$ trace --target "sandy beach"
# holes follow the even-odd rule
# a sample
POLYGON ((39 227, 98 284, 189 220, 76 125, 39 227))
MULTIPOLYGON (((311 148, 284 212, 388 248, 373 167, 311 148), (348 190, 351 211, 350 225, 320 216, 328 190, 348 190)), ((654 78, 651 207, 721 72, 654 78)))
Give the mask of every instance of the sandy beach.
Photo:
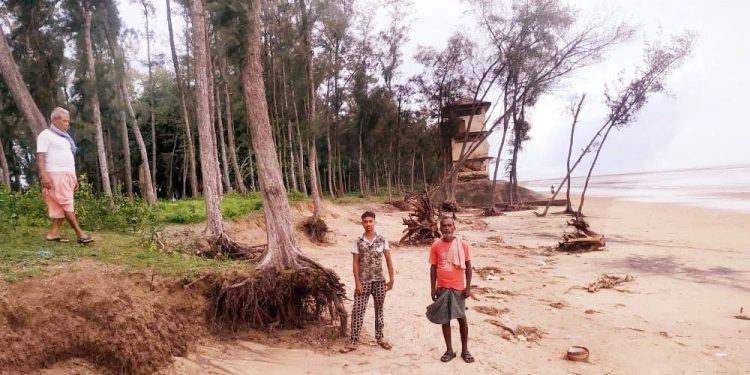
MULTIPOLYGON (((366 315, 361 347, 348 355, 337 352, 345 340, 329 340, 313 345, 296 345, 287 339, 296 333, 277 333, 288 338, 270 346, 251 341, 205 342, 185 358, 180 358, 164 373, 173 374, 410 373, 417 374, 450 371, 455 373, 554 374, 745 374, 750 372, 750 321, 735 318, 743 307, 746 315, 750 310, 750 214, 670 204, 631 202, 609 198, 589 197, 585 210, 593 230, 605 234, 608 244, 606 251, 570 255, 551 252, 565 230, 567 217, 555 215, 537 219, 528 211, 487 218, 472 210, 459 214, 458 230, 471 245, 474 268, 496 267, 502 271, 487 280, 474 273, 475 298, 467 301, 470 336, 469 349, 478 361, 468 365, 458 358, 447 364, 438 360, 445 349, 440 328, 424 318, 425 306, 430 303, 427 247, 392 247, 395 268, 395 286, 385 299, 385 336, 394 344, 391 352, 374 345, 374 315, 371 305, 366 315), (635 280, 591 294, 584 288, 604 274, 631 275, 635 280), (489 321, 497 321, 509 327, 534 327, 543 332, 538 339, 532 335, 502 338, 503 330, 489 321), (591 354, 588 362, 570 362, 563 357, 571 344, 587 347, 591 354), (494 316, 475 310, 483 307, 499 309, 494 316)), ((363 209, 374 209, 378 214, 378 231, 394 243, 401 237, 403 212, 381 204, 361 204, 342 206, 327 206, 327 221, 333 229, 334 244, 318 246, 302 240, 303 250, 339 273, 350 290, 353 283, 349 245, 361 231, 358 218, 363 209)), ((454 322, 454 349, 460 349, 458 329, 454 322)), ((241 224, 233 229, 239 233, 241 224)))

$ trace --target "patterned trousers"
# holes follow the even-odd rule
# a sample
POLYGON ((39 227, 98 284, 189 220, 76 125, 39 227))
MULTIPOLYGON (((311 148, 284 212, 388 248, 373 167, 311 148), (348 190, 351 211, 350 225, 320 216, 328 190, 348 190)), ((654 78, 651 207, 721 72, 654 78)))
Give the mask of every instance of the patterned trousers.
POLYGON ((362 327, 365 311, 368 303, 369 297, 372 293, 375 305, 375 320, 376 340, 383 338, 384 319, 383 318, 383 308, 386 291, 386 285, 384 281, 363 283, 363 293, 359 295, 355 294, 352 312, 351 331, 351 342, 358 342, 360 331, 362 327))

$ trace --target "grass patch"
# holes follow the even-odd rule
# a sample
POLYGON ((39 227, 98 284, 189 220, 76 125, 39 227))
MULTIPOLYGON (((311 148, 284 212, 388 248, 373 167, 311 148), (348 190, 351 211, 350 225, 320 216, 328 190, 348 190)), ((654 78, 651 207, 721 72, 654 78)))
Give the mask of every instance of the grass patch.
MULTIPOLYGON (((202 222, 206 220, 205 203, 203 199, 196 198, 194 199, 184 199, 172 201, 160 201, 156 207, 156 221, 161 223, 176 224, 186 224, 202 222)), ((225 219, 236 219, 252 213, 261 211, 263 205, 261 196, 259 192, 253 192, 244 195, 233 193, 224 195, 221 202, 221 208, 222 214, 225 219)), ((294 191, 288 192, 288 198, 290 202, 302 201, 308 198, 301 193, 294 191)))
POLYGON ((74 240, 68 243, 49 242, 45 240, 46 228, 21 227, 7 235, 7 239, 0 244, 0 279, 9 282, 15 282, 28 278, 44 275, 49 267, 86 259, 108 264, 125 266, 133 270, 146 270, 166 276, 194 276, 207 269, 218 271, 237 269, 246 269, 253 266, 246 263, 209 259, 178 253, 169 254, 152 249, 139 234, 102 231, 94 233, 96 241, 86 246, 77 245, 73 231, 67 228, 62 231, 63 237, 74 240))
MULTIPOLYGON (((374 195, 374 194, 366 196, 362 194, 357 192, 358 193, 351 193, 331 199, 330 201, 337 204, 343 204, 366 203, 384 203, 388 201, 388 197, 387 192, 384 194, 374 195)), ((403 197, 400 197, 394 194, 392 197, 394 200, 403 199, 403 197)))

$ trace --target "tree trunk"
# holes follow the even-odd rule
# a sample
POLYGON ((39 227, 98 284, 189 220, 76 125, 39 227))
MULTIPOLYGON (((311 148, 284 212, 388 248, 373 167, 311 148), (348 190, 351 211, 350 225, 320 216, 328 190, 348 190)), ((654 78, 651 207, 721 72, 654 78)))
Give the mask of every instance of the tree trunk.
POLYGON ((227 139, 229 146, 229 155, 230 161, 235 177, 238 190, 241 194, 245 194, 247 189, 244 183, 244 178, 240 170, 237 155, 235 140, 233 116, 232 117, 231 97, 229 89, 229 85, 228 76, 226 68, 226 62, 224 58, 221 58, 220 63, 220 70, 224 84, 223 83, 225 113, 227 128, 227 139))
POLYGON ((426 170, 424 158, 424 152, 422 152, 420 153, 422 169, 423 184, 423 188, 426 192, 428 188, 427 182, 426 171, 426 170))
POLYGON ((131 118, 131 128, 136 140, 142 165, 145 163, 146 173, 144 179, 139 179, 139 186, 141 194, 148 204, 152 207, 156 202, 156 193, 151 178, 147 149, 138 125, 137 119, 126 91, 124 60, 124 55, 117 41, 117 37, 109 31, 105 24, 104 30, 111 53, 115 60, 115 66, 118 71, 118 79, 115 84, 115 90, 119 92, 117 95, 128 114, 131 118))
POLYGON ((584 204, 585 196, 592 173, 599 156, 602 148, 611 130, 615 126, 610 125, 605 132, 601 141, 598 147, 594 158, 592 162, 585 181, 583 191, 582 190, 579 206, 576 212, 576 216, 579 217, 583 215, 582 210, 584 204))
MULTIPOLYGON (((257 191, 258 189, 256 188, 255 181, 255 164, 253 160, 254 158, 254 152, 251 146, 249 150, 248 160, 250 177, 251 189, 253 191, 257 191)), ((248 129, 249 131, 249 127, 248 125, 248 129)), ((251 141, 252 143, 252 138, 251 141)))
POLYGON ((7 186, 10 190, 10 175, 9 166, 5 154, 3 142, 4 142, 2 138, 0 138, 0 184, 7 186))
POLYGON ((247 53, 242 73, 244 99, 248 110, 248 117, 253 147, 259 160, 264 160, 258 166, 258 173, 261 190, 268 239, 266 252, 258 265, 258 269, 266 269, 279 270, 300 267, 299 259, 302 253, 294 240, 290 209, 282 179, 280 167, 273 138, 266 99, 261 61, 260 34, 260 1, 253 0, 249 2, 248 22, 250 26, 247 35, 247 53))
POLYGON ((156 183, 157 157, 156 131, 153 93, 154 89, 153 80, 151 54, 150 44, 151 40, 151 32, 149 22, 149 3, 145 1, 142 1, 144 11, 146 34, 147 60, 148 73, 149 99, 149 110, 151 134, 151 144, 152 148, 151 159, 151 180, 155 187, 156 183))
POLYGON ((103 135, 100 108, 99 100, 97 90, 97 85, 92 43, 91 34, 91 21, 92 15, 89 5, 84 3, 82 11, 84 23, 83 28, 84 46, 86 54, 89 103, 91 107, 93 120, 95 128, 97 153, 103 191, 105 195, 111 196, 112 192, 110 184, 109 173, 103 135))
MULTIPOLYGON (((289 153, 289 168, 291 184, 291 188, 296 191, 300 191, 298 181, 296 177, 295 166, 294 144, 293 139, 294 127, 290 117, 287 123, 287 132, 288 140, 287 138, 289 153)), ((289 118, 290 110, 288 103, 286 71, 285 66, 282 61, 282 81, 284 104, 284 110, 289 118)))
POLYGON ((415 163, 415 159, 416 153, 414 150, 412 153, 412 159, 410 175, 410 191, 413 192, 414 192, 414 177, 415 163))
POLYGON ((209 50, 206 35, 205 11, 202 0, 190 0, 190 7, 193 35, 193 47, 195 60, 194 65, 196 88, 196 109, 200 148, 201 171, 208 230, 212 236, 219 238, 224 235, 222 214, 220 208, 220 179, 216 148, 212 138, 214 132, 211 120, 211 112, 210 99, 212 95, 209 71, 209 50))
POLYGON ((307 117, 309 130, 309 153, 310 189, 314 204, 314 210, 313 217, 317 219, 321 217, 321 200, 319 187, 318 164, 316 146, 316 106, 313 58, 314 53, 311 42, 311 26, 305 0, 298 0, 301 14, 301 22, 303 34, 303 44, 305 52, 305 65, 307 89, 307 117))
POLYGON ((39 109, 28 89, 13 58, 11 49, 6 40, 4 32, 0 26, 0 73, 13 98, 17 108, 19 109, 29 127, 32 131, 35 137, 47 127, 47 122, 44 116, 39 109))
POLYGON ((136 116, 127 94, 124 88, 124 78, 122 82, 116 84, 121 93, 120 95, 124 98, 124 103, 131 119, 130 125, 135 137, 139 152, 142 167, 146 169, 146 173, 144 173, 143 178, 139 180, 140 193, 149 205, 152 206, 156 204, 156 197, 151 178, 151 176, 147 148, 139 127, 136 116))
POLYGON ((169 34, 170 46, 179 97, 181 110, 181 115, 184 126, 187 153, 187 157, 190 174, 190 179, 191 193, 193 197, 197 197, 199 193, 196 165, 195 148, 190 124, 189 113, 187 107, 187 101, 184 87, 179 68, 179 64, 174 41, 171 15, 170 0, 166 0, 167 17, 169 34))
POLYGON ((401 142, 400 144, 401 136, 401 110, 402 100, 400 97, 398 100, 397 113, 397 120, 395 132, 396 140, 396 158, 395 179, 395 183, 397 192, 400 196, 402 191, 401 168, 401 142))
POLYGON ((367 189, 366 191, 365 177, 363 169, 363 118, 360 118, 359 124, 358 143, 358 151, 359 149, 358 158, 358 170, 359 184, 360 192, 364 195, 366 195, 367 189))
MULTIPOLYGON (((503 120, 503 133, 500 144, 498 150, 493 176, 492 186, 491 193, 491 204, 490 209, 494 210, 497 204, 496 199, 496 194, 495 192, 497 180, 497 176, 506 138, 509 125, 509 117, 505 116, 503 120)), ((507 106, 505 106, 505 110, 507 111, 507 106)), ((507 104, 507 100, 506 102, 503 104, 507 104)))
POLYGON ((388 197, 388 203, 392 203, 392 196, 391 171, 388 161, 385 157, 383 161, 384 163, 384 169, 386 180, 387 189, 388 197))
POLYGON ((222 179, 224 186, 224 191, 231 192, 233 191, 229 176, 229 165, 227 156, 223 122, 221 111, 221 104, 219 90, 219 85, 215 85, 216 89, 215 92, 216 96, 215 99, 216 117, 218 125, 218 131, 217 142, 219 146, 221 161, 222 179))
POLYGON ((131 159, 129 139, 129 135, 127 125, 127 115, 124 102, 125 100, 122 96, 120 90, 115 90, 117 99, 120 104, 119 113, 120 111, 120 129, 123 152, 123 158, 126 194, 129 198, 133 199, 133 185, 132 178, 131 159))
POLYGON ((178 137, 176 133, 173 138, 173 147, 169 158, 168 177, 168 181, 167 196, 169 199, 173 199, 175 195, 173 191, 174 190, 173 183, 175 151, 176 151, 178 141, 178 137))
MULTIPOLYGON (((567 157, 566 172, 568 176, 571 174, 571 163, 570 163, 574 138, 574 134, 577 121, 581 108, 583 102, 587 94, 583 94, 580 100, 576 109, 571 127, 571 131, 569 144, 569 148, 567 157)), ((568 178, 566 189, 566 206, 565 213, 573 213, 571 201, 570 196, 570 186, 571 188, 570 178, 568 178)))
MULTIPOLYGON (((298 116, 296 101, 293 106, 295 115, 296 131, 298 142, 298 163, 299 173, 298 171, 300 186, 303 192, 306 196, 308 193, 307 185, 306 183, 304 169, 304 154, 303 139, 301 133, 301 128, 298 116)), ((294 94, 293 90, 291 94, 294 94)))

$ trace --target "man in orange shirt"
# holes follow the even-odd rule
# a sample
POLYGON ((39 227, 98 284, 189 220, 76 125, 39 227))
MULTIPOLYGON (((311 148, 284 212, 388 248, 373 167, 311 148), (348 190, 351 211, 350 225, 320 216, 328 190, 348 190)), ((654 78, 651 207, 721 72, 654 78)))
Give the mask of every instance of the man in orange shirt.
POLYGON ((465 299, 469 297, 472 273, 468 244, 455 236, 455 221, 449 217, 443 217, 440 221, 440 230, 443 237, 433 243, 430 250, 430 263, 431 295, 433 302, 427 309, 427 318, 434 323, 442 325, 442 330, 446 345, 446 351, 440 359, 445 363, 456 357, 452 347, 450 320, 458 319, 462 346, 461 357, 465 362, 470 363, 475 360, 468 350, 468 325, 465 312, 465 299))

